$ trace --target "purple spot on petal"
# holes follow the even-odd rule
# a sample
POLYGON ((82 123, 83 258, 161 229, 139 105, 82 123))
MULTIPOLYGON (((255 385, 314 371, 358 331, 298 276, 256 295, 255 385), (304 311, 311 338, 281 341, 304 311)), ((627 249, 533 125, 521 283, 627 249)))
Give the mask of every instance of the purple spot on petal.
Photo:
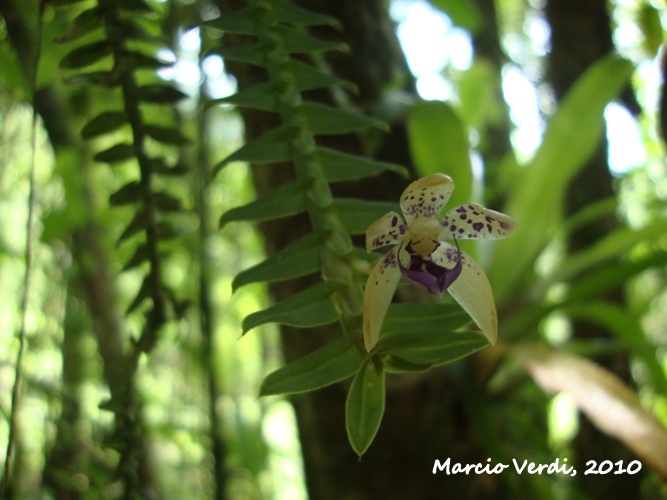
POLYGON ((392 219, 391 224, 392 227, 395 227, 397 225, 398 221, 398 217, 396 216, 395 215, 392 219))
POLYGON ((487 228, 490 233, 492 230, 492 226, 489 224, 487 224, 487 228))
POLYGON ((465 212, 461 214, 460 217, 461 220, 465 220, 467 218, 467 214, 466 216, 465 212))
POLYGON ((451 232, 454 232, 456 229, 456 225, 452 224, 449 229, 450 229, 451 232))
POLYGON ((476 222, 478 223, 474 223, 473 226, 472 226, 475 231, 480 232, 483 228, 484 224, 480 222, 476 222))

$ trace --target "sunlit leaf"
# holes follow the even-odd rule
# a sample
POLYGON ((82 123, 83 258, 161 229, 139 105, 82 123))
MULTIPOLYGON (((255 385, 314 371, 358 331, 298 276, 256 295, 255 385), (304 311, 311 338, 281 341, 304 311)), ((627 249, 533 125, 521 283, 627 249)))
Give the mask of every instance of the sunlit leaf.
POLYGON ((305 290, 294 294, 266 309, 249 315, 243 320, 242 327, 244 333, 260 325, 268 323, 276 323, 303 328, 318 326, 333 323, 339 319, 339 314, 330 296, 342 286, 339 282, 326 281, 317 284, 305 290))
POLYGON ((349 391, 346 403, 346 427, 349 441, 356 453, 360 456, 364 454, 377 434, 385 410, 385 374, 381 363, 372 358, 367 358, 356 374, 349 391))
POLYGON ((363 356, 359 348, 350 341, 348 337, 341 336, 329 342, 322 347, 268 375, 264 380, 260 389, 260 396, 295 393, 318 389, 346 379, 354 375, 363 360, 363 356))
POLYGON ((525 345, 514 347, 513 351, 521 363, 543 389, 550 393, 563 391, 570 395, 577 405, 600 430, 618 439, 638 455, 642 462, 652 468, 663 480, 667 480, 667 431, 656 418, 642 407, 636 394, 612 373, 588 360, 560 351, 551 350, 545 347, 525 345))

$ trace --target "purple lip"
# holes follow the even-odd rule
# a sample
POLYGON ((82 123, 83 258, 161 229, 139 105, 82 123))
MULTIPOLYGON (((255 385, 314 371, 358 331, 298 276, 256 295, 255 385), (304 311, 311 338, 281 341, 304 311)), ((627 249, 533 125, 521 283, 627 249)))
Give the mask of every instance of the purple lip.
POLYGON ((461 251, 455 238, 454 240, 457 251, 457 260, 456 264, 453 268, 449 269, 440 266, 436 264, 429 258, 425 258, 413 251, 409 243, 406 249, 410 255, 410 263, 408 268, 404 267, 398 258, 399 268, 404 277, 409 281, 417 285, 421 286, 434 295, 441 296, 447 289, 459 276, 462 270, 462 264, 461 251))

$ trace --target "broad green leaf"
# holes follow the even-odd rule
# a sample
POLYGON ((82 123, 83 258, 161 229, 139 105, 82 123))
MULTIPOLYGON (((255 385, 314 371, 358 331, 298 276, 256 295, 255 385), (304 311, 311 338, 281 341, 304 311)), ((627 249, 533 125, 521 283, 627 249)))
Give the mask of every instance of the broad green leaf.
POLYGON ((396 355, 405 360, 415 363, 432 363, 436 365, 447 363, 469 355, 480 349, 489 346, 489 342, 482 333, 475 331, 466 331, 460 332, 448 331, 445 327, 438 331, 416 331, 401 333, 394 333, 381 336, 374 350, 380 352, 386 352, 396 355))
POLYGON ((396 164, 386 163, 356 155, 352 155, 327 148, 321 147, 316 150, 315 156, 319 161, 322 167, 323 173, 329 182, 337 182, 355 180, 379 174, 384 172, 391 171, 402 175, 406 178, 409 174, 406 168, 396 164))
POLYGON ((355 92, 356 87, 354 84, 341 80, 334 76, 319 69, 294 59, 291 59, 283 65, 283 69, 290 73, 294 76, 295 84, 299 91, 305 91, 329 87, 335 85, 340 85, 346 87, 355 92))
POLYGON ((180 200, 169 194, 165 192, 157 192, 152 194, 153 201, 157 209, 167 212, 180 212, 183 208, 180 200))
POLYGON ((278 111, 278 104, 277 97, 278 91, 275 84, 271 82, 265 82, 240 91, 232 95, 206 102, 206 108, 222 104, 226 104, 244 107, 266 111, 278 111))
POLYGON ((148 248, 145 244, 140 244, 136 249, 132 256, 128 260, 121 270, 121 271, 126 271, 138 266, 144 262, 149 260, 150 254, 148 248))
POLYGON ((76 69, 91 65, 112 54, 112 44, 108 41, 104 40, 88 44, 74 49, 62 58, 59 66, 63 69, 76 69))
POLYGON ((300 112, 306 119, 310 127, 313 134, 330 135, 342 134, 362 131, 370 127, 375 127, 386 130, 387 128, 386 124, 376 119, 354 112, 318 103, 310 102, 304 102, 300 108, 300 112))
POLYGON ((400 208, 397 202, 385 202, 369 201, 350 198, 339 198, 334 200, 333 207, 348 233, 355 235, 365 233, 369 225, 390 211, 395 211, 400 213, 400 208))
POLYGON ((636 393, 612 373, 588 360, 560 351, 554 351, 542 346, 521 345, 513 347, 514 354, 538 384, 547 392, 554 393, 563 391, 570 395, 579 408, 597 428, 621 441, 641 459, 644 464, 656 471, 663 480, 667 479, 667 429, 649 412, 643 408, 636 393))
POLYGON ((633 71, 632 63, 611 55, 601 59, 590 67, 577 81, 562 101, 558 110, 550 121, 541 144, 532 161, 522 171, 503 211, 518 220, 519 226, 512 236, 494 248, 491 279, 497 297, 504 298, 512 291, 527 268, 531 267, 539 253, 548 242, 561 215, 564 194, 570 181, 584 165, 597 146, 602 130, 605 106, 617 96, 624 87, 633 71))
POLYGON ((422 101, 413 105, 408 112, 407 126, 411 155, 418 171, 421 176, 437 173, 445 173, 453 179, 456 187, 448 204, 449 208, 470 201, 472 193, 472 167, 470 159, 470 147, 467 130, 461 119, 450 105, 440 101, 422 101))
POLYGON ((299 7, 290 1, 281 0, 273 3, 273 7, 269 14, 271 22, 276 23, 286 23, 303 26, 315 26, 328 25, 338 29, 341 29, 341 23, 336 18, 307 10, 299 7))
MULTIPOLYGON (((502 98, 499 92, 500 84, 500 76, 498 72, 488 60, 480 58, 476 60, 470 68, 461 74, 460 78, 456 83, 460 104, 457 109, 463 121, 469 126, 481 131, 485 130, 486 125, 490 123, 498 123, 502 117, 503 112, 501 100, 502 98)), ((487 139, 483 133, 481 139, 482 147, 487 139)))
POLYGON ((276 25, 271 27, 271 31, 275 33, 283 45, 285 50, 290 53, 306 53, 332 51, 340 51, 344 52, 348 51, 347 45, 343 42, 327 40, 312 37, 300 30, 283 25, 276 25))
POLYGON ((263 44, 257 42, 241 46, 219 47, 211 50, 211 53, 217 54, 225 60, 240 62, 257 66, 265 66, 265 52, 267 51, 267 47, 263 44))
POLYGON ((188 139, 181 134, 180 131, 172 127, 168 127, 152 124, 146 124, 144 127, 146 134, 158 142, 165 144, 178 146, 182 146, 188 143, 188 139))
POLYGON ((222 228, 226 223, 237 221, 262 221, 275 219, 297 214, 305 211, 307 206, 304 185, 304 181, 292 181, 281 186, 267 194, 246 205, 234 208, 226 212, 220 219, 220 227, 222 228))
POLYGON ((232 282, 232 292, 236 291, 240 287, 251 283, 262 282, 272 282, 295 278, 316 272, 320 269, 320 263, 319 236, 313 232, 288 245, 270 257, 256 265, 239 273, 232 282))
POLYGON ((135 152, 132 144, 122 143, 111 147, 103 151, 98 153, 94 156, 94 160, 99 162, 112 163, 122 162, 134 157, 135 152))
POLYGON ((303 328, 318 326, 333 323, 339 319, 339 314, 330 296, 342 286, 340 282, 326 281, 317 284, 303 291, 296 293, 266 309, 249 315, 243 320, 242 325, 243 334, 256 327, 268 323, 276 323, 303 328))
POLYGON ((657 357, 655 346, 648 342, 641 326, 640 319, 628 311, 614 304, 597 301, 582 301, 566 306, 563 310, 568 316, 601 325, 607 329, 627 347, 633 355, 638 357, 647 368, 657 393, 667 394, 667 381, 662 367, 657 357))
POLYGON ((385 374, 381 363, 370 356, 361 365, 351 385, 346 402, 346 427, 349 441, 356 453, 360 456, 364 454, 372 442, 379 428, 385 410, 385 374))
POLYGON ((398 373, 416 373, 428 371, 435 365, 431 362, 415 362, 404 359, 396 355, 390 355, 385 357, 384 362, 386 371, 398 373))
POLYGON ((110 204, 116 206, 131 204, 140 201, 142 196, 142 190, 140 182, 134 181, 123 186, 109 197, 110 204))
POLYGON ((94 7, 79 14, 71 23, 71 27, 67 34, 55 40, 56 43, 62 43, 71 42, 77 40, 93 31, 102 27, 102 9, 98 7, 94 7))
POLYGON ((141 101, 158 104, 173 104, 189 96, 171 86, 162 84, 148 84, 150 85, 145 85, 138 88, 138 97, 141 101))
POLYGON ((102 113, 91 120, 85 125, 81 132, 82 139, 90 139, 116 130, 123 126, 126 122, 126 114, 122 111, 108 111, 102 113))
POLYGON ((455 330, 471 322, 469 316, 457 305, 436 304, 404 303, 392 303, 385 317, 382 327, 382 335, 397 333, 403 333, 424 332, 441 334, 441 333, 455 330))
POLYGON ((291 144, 295 135, 296 129, 290 126, 281 126, 266 133, 259 137, 248 142, 214 167, 214 175, 216 175, 223 167, 229 163, 237 161, 241 161, 260 164, 265 163, 272 163, 288 161, 292 158, 291 144))
POLYGON ((305 392, 321 388, 346 379, 354 375, 363 360, 363 356, 359 348, 350 341, 349 337, 341 336, 303 357, 290 363, 267 376, 262 383, 260 390, 260 396, 305 392))

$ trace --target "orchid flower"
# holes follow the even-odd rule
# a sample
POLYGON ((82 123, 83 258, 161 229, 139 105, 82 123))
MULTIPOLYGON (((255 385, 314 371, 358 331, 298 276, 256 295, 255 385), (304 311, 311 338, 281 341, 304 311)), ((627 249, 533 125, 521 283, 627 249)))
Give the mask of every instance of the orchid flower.
POLYGON ((373 223, 366 232, 366 248, 368 252, 387 245, 396 245, 376 265, 369 277, 365 288, 363 322, 365 348, 370 351, 377 343, 383 321, 402 274, 410 282, 421 286, 431 293, 440 296, 447 290, 477 324, 490 342, 494 345, 497 335, 497 315, 491 287, 484 272, 472 258, 460 250, 456 239, 500 239, 509 236, 517 225, 516 221, 507 215, 470 203, 455 207, 447 212, 441 221, 436 219, 448 201, 454 188, 453 180, 445 174, 433 174, 411 183, 401 195, 400 204, 406 223, 394 212, 390 212, 373 223), (442 240, 453 239, 455 247, 442 240))

